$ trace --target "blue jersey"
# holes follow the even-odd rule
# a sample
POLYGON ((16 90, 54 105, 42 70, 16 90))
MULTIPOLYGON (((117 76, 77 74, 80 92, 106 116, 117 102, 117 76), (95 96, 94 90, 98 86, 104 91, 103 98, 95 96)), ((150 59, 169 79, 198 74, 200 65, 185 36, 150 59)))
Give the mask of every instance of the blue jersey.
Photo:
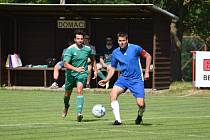
POLYGON ((141 65, 140 60, 140 55, 143 49, 143 48, 137 45, 131 44, 129 42, 127 49, 125 50, 120 50, 120 47, 117 48, 113 51, 112 56, 111 66, 115 68, 117 68, 117 64, 119 63, 121 74, 121 76, 133 79, 139 79, 143 81, 143 74, 141 65))

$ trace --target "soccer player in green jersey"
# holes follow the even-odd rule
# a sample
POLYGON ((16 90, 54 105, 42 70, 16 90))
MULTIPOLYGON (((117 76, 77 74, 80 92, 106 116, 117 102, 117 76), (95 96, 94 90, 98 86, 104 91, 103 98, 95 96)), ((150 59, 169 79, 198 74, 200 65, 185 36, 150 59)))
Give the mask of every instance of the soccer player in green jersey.
POLYGON ((80 123, 83 117, 82 112, 84 101, 84 97, 82 92, 83 90, 84 85, 85 86, 88 74, 88 58, 90 58, 95 71, 94 72, 94 76, 97 76, 97 72, 96 65, 95 56, 91 53, 92 51, 90 47, 83 44, 84 42, 84 35, 83 31, 79 30, 75 30, 74 35, 74 41, 75 43, 68 47, 64 54, 64 67, 67 69, 65 73, 65 85, 64 104, 64 110, 62 116, 62 117, 66 117, 70 104, 69 102, 72 91, 72 89, 76 86, 77 97, 76 99, 77 121, 80 123))

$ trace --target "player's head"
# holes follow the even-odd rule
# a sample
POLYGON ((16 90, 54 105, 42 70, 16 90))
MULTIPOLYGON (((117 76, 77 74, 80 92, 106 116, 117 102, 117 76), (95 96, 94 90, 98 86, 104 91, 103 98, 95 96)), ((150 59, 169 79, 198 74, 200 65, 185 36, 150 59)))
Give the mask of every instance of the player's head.
POLYGON ((128 34, 123 32, 120 32, 117 34, 119 47, 122 48, 122 49, 127 47, 128 43, 128 34))
POLYGON ((106 39, 106 45, 113 45, 113 40, 111 36, 107 36, 106 39))
POLYGON ((90 39, 89 35, 84 35, 84 43, 85 45, 89 45, 90 41, 90 39))
POLYGON ((81 46, 84 42, 84 32, 81 30, 75 30, 74 35, 74 42, 78 45, 76 46, 81 46))

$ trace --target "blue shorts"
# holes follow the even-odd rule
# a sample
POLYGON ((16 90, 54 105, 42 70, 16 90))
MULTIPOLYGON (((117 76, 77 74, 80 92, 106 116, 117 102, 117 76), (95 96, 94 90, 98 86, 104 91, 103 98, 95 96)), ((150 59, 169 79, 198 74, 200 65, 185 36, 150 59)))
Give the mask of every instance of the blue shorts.
POLYGON ((60 61, 56 64, 60 70, 62 68, 64 67, 64 61, 60 61))
POLYGON ((143 81, 139 79, 134 79, 128 78, 121 76, 120 76, 117 81, 116 81, 114 85, 115 85, 122 88, 126 91, 128 89, 132 92, 133 96, 137 98, 143 98, 145 97, 144 90, 144 81, 143 81))

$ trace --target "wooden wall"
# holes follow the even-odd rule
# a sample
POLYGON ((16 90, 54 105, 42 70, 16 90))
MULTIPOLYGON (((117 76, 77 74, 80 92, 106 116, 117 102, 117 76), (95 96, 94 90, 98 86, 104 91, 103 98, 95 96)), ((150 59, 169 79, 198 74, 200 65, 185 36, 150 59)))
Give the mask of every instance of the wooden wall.
MULTIPOLYGON (((63 49, 66 47, 67 41, 73 38, 73 29, 58 29, 56 23, 58 19, 51 17, 21 17, 17 19, 17 49, 22 59, 23 65, 33 64, 34 65, 45 64, 46 58, 53 57, 59 59, 63 49)), ((101 49, 105 44, 105 38, 108 34, 114 37, 115 43, 117 46, 117 40, 116 35, 119 31, 123 31, 128 32, 129 36, 129 42, 132 43, 141 45, 145 50, 152 54, 153 28, 153 23, 152 19, 146 19, 120 20, 115 20, 109 19, 105 20, 92 20, 90 25, 90 29, 85 29, 88 30, 91 36, 91 41, 96 47, 99 54, 101 49)), ((16 74, 12 73, 14 78, 12 81, 17 85, 32 85, 36 86, 44 84, 42 77, 43 73, 39 72, 31 72, 16 72, 16 74)), ((50 85, 53 80, 52 77, 52 73, 49 73, 49 79, 47 84, 50 85)), ((151 81, 146 84, 147 88, 152 88, 151 81)), ((142 59, 143 68, 145 65, 145 61, 142 59)))
POLYGON ((171 81, 171 68, 170 49, 171 49, 170 45, 170 24, 169 20, 164 19, 160 17, 155 17, 154 29, 153 48, 154 51, 152 52, 154 53, 153 58, 153 65, 155 69, 154 68, 153 77, 153 89, 165 89, 169 88, 171 81))
MULTIPOLYGON (((153 56, 153 65, 155 69, 152 74, 152 78, 146 84, 146 88, 160 89, 164 89, 169 87, 170 83, 171 68, 170 51, 170 20, 166 19, 163 17, 155 16, 154 18, 140 19, 105 19, 101 20, 97 19, 88 21, 88 28, 86 29, 91 36, 91 40, 92 44, 96 46, 97 50, 99 53, 101 49, 105 44, 105 37, 109 35, 113 36, 115 40, 115 44, 117 45, 117 40, 116 35, 119 31, 123 31, 128 32, 129 36, 129 43, 139 44, 153 56)), ((15 51, 19 53, 22 59, 23 65, 31 64, 36 65, 42 64, 46 64, 45 60, 50 57, 54 57, 60 59, 61 54, 63 49, 66 48, 66 45, 69 40, 73 39, 73 33, 74 29, 57 29, 57 17, 33 16, 25 16, 23 17, 19 17, 8 19, 4 23, 0 23, 5 29, 1 28, 1 33, 4 33, 3 38, 1 34, 1 39, 5 40, 1 44, 1 51, 3 51, 1 58, 1 63, 5 63, 6 55, 15 51)), ((15 74, 15 76, 13 72, 13 77, 12 81, 18 85, 22 85, 39 86, 43 85, 43 73, 35 72, 19 72, 15 74)), ((1 79, 3 79, 3 83, 6 83, 6 74, 5 68, 1 71, 1 79)), ((48 73, 48 87, 52 82, 53 78, 52 73, 48 73)), ((142 59, 143 68, 145 65, 145 61, 142 59)), ((65 79, 61 79, 61 83, 65 79)))
MULTIPOLYGON (((57 26, 57 18, 51 17, 45 17, 41 16, 43 17, 21 17, 17 19, 17 33, 18 47, 17 45, 18 53, 20 54, 22 62, 24 66, 29 64, 36 65, 43 65, 47 64, 46 61, 47 58, 56 58, 58 62, 60 60, 63 49, 67 47, 67 44, 69 40, 73 38, 73 30, 71 29, 58 29, 57 26)), ((43 73, 41 72, 35 72, 32 71, 28 72, 16 72, 16 73, 13 77, 15 76, 15 79, 12 80, 15 81, 16 85, 31 85, 38 86, 43 85, 43 73)), ((47 84, 50 85, 51 84, 53 80, 53 75, 51 71, 48 75, 49 79, 47 84)), ((62 77, 63 81, 65 80, 62 77)))
POLYGON ((14 22, 15 21, 11 18, 6 16, 0 16, 1 21, 0 24, 0 55, 0 71, 0 75, 1 85, 7 83, 7 72, 5 68, 6 58, 7 60, 7 54, 8 54, 14 51, 14 45, 15 43, 13 42, 14 38, 13 34, 14 28, 13 24, 14 22))

